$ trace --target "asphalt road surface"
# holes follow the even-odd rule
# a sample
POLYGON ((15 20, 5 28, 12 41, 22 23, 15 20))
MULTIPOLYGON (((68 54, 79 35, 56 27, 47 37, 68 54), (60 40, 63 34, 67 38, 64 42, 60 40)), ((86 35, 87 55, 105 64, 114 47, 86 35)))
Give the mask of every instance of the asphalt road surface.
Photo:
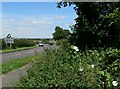
MULTIPOLYGON (((14 86, 18 81, 19 83, 19 81, 22 77, 27 76, 28 73, 27 72, 28 69, 32 67, 32 65, 30 64, 28 64, 16 70, 11 71, 5 74, 0 75, 0 77, 2 80, 1 85, 3 86, 0 86, 0 89, 6 89, 8 88, 9 89, 9 87, 14 87, 14 86), (1 88, 1 87, 2 87, 3 88, 1 88)), ((16 87, 17 87, 17 86, 16 85, 16 87)))
POLYGON ((19 59, 17 58, 22 58, 34 55, 37 53, 39 54, 40 53, 44 52, 44 49, 55 49, 59 47, 55 45, 52 45, 44 44, 44 47, 38 47, 31 49, 19 51, 15 52, 7 53, 2 54, 2 63, 4 63, 10 60, 19 59))

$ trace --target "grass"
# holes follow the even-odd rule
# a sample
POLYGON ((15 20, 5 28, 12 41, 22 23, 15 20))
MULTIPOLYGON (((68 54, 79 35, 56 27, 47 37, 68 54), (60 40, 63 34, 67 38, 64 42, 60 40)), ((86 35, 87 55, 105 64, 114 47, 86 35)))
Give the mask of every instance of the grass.
POLYGON ((11 48, 7 49, 0 50, 0 53, 4 53, 11 52, 24 50, 32 48, 35 48, 37 46, 32 46, 30 47, 21 47, 14 49, 11 48))
POLYGON ((0 63, 0 67, 1 67, 3 68, 0 68, 0 74, 4 74, 10 71, 15 70, 29 63, 34 62, 40 59, 41 55, 42 54, 39 54, 29 57, 18 59, 9 61, 5 63, 1 64, 0 63), (3 66, 1 66, 1 65, 2 65, 3 66))

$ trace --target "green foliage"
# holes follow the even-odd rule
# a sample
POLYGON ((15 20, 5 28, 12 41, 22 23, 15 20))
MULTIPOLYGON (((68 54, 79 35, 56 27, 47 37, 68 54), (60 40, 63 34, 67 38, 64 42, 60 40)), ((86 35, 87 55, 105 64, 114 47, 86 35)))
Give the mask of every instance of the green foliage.
POLYGON ((37 46, 39 44, 39 40, 34 40, 34 42, 37 46))
POLYGON ((58 26, 55 27, 55 32, 53 34, 53 39, 57 40, 64 39, 68 38, 70 34, 69 30, 64 29, 58 26))
POLYGON ((61 39, 56 41, 56 45, 62 45, 60 46, 67 44, 68 44, 68 40, 66 39, 61 39))
MULTIPOLYGON (((38 60, 40 59, 41 55, 40 53, 39 55, 35 55, 30 57, 15 59, 17 60, 12 60, 5 63, 0 64, 0 65, 2 68, 2 73, 4 74, 10 71, 15 70, 29 63, 33 63, 38 60)), ((1 72, 1 71, 0 70, 0 72, 1 72)))
MULTIPOLYGON (((105 23, 106 21, 107 27, 105 28, 107 28, 105 32, 104 30, 105 33, 103 34, 106 34, 106 38, 107 38, 104 43, 105 44, 110 44, 107 46, 111 46, 115 45, 113 46, 119 48, 120 46, 119 47, 120 43, 120 12, 118 8, 115 8, 117 9, 112 12, 114 13, 111 13, 107 16, 103 16, 102 14, 100 18, 104 19, 105 23)), ((105 25, 102 26, 105 27, 105 25)))
POLYGON ((45 44, 49 44, 49 39, 44 39, 41 41, 45 44))
POLYGON ((2 49, 5 49, 6 47, 6 45, 3 39, 1 40, 2 44, 1 42, 2 45, 2 49))
POLYGON ((66 49, 62 48, 62 47, 57 50, 46 50, 39 61, 28 71, 28 76, 23 78, 20 82, 19 87, 25 88, 28 87, 48 88, 60 89, 64 88, 69 89, 67 88, 74 89, 78 88, 83 89, 102 89, 109 88, 118 89, 120 88, 119 84, 116 87, 112 85, 112 81, 116 80, 119 83, 120 83, 120 74, 119 76, 120 70, 119 72, 120 64, 120 60, 119 60, 116 55, 116 59, 112 59, 111 54, 113 55, 117 53, 117 54, 120 53, 120 50, 114 49, 100 50, 87 50, 84 52, 79 52, 74 50, 76 49, 73 49, 73 46, 68 46, 66 49), (113 60, 111 64, 108 63, 109 60, 113 60))
POLYGON ((14 45, 17 47, 25 47, 34 46, 35 44, 36 43, 32 40, 22 39, 16 39, 14 45))
POLYGON ((0 45, 2 45, 2 49, 15 49, 18 47, 24 47, 35 46, 36 42, 35 44, 34 40, 24 39, 15 39, 14 43, 12 44, 12 48, 10 46, 6 46, 6 44, 2 38, 1 42, 2 42, 0 45))
POLYGON ((104 2, 99 3, 93 2, 95 3, 85 2, 64 2, 64 0, 63 1, 58 3, 58 7, 61 8, 61 6, 63 6, 65 7, 69 5, 69 6, 74 5, 74 7, 75 11, 78 16, 75 20, 76 22, 76 24, 72 26, 73 33, 70 38, 71 43, 77 45, 81 50, 90 49, 94 47, 98 48, 99 47, 114 47, 119 48, 120 42, 120 9, 120 2, 114 3, 102 3, 104 2))

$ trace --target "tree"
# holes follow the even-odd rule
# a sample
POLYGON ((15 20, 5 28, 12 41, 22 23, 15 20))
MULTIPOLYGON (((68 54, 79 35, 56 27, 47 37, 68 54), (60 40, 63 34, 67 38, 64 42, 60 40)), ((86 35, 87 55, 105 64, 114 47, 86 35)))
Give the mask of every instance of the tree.
POLYGON ((1 39, 0 42, 0 49, 5 49, 6 47, 6 42, 5 44, 4 39, 1 39))
POLYGON ((96 47, 118 47, 120 44, 118 41, 120 40, 119 38, 120 34, 120 29, 119 31, 120 26, 117 24, 115 23, 119 23, 119 22, 119 18, 120 18, 118 13, 120 12, 120 2, 116 3, 112 3, 108 2, 104 3, 103 2, 99 3, 95 2, 94 3, 88 2, 59 2, 57 7, 60 8, 63 6, 65 7, 69 5, 69 6, 74 5, 75 12, 79 16, 75 19, 76 23, 72 28, 73 30, 73 34, 71 35, 71 39, 70 41, 76 45, 81 49, 91 48, 96 47), (113 22, 113 18, 111 18, 110 14, 116 14, 117 17, 114 16, 114 18, 118 19, 118 20, 114 21, 113 22), (113 12, 116 11, 117 13, 113 12), (111 22, 112 20, 112 24, 111 22))
POLYGON ((67 39, 69 37, 70 31, 62 28, 58 26, 55 27, 55 32, 51 35, 53 35, 53 39, 58 40, 63 39, 67 39))

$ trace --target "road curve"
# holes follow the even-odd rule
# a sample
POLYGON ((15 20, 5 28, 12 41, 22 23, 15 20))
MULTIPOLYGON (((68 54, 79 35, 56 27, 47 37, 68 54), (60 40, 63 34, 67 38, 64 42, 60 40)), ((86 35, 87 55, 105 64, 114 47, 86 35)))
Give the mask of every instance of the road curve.
POLYGON ((8 61, 20 58, 22 58, 34 55, 34 54, 38 53, 38 54, 43 52, 45 48, 46 49, 54 49, 59 48, 55 45, 52 45, 44 44, 44 47, 38 47, 31 49, 19 51, 15 52, 7 53, 2 54, 2 63, 4 63, 8 61))

